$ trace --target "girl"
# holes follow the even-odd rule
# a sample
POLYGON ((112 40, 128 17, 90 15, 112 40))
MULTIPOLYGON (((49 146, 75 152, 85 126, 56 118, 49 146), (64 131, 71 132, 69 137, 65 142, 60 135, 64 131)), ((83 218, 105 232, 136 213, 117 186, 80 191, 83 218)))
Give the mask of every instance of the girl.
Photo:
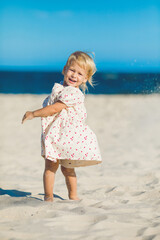
POLYGON ((85 120, 87 115, 84 105, 84 95, 79 88, 82 88, 85 92, 87 80, 92 86, 92 75, 95 73, 96 69, 93 59, 87 54, 81 51, 77 51, 70 55, 64 68, 63 71, 64 78, 63 85, 56 83, 53 87, 51 94, 43 101, 43 108, 33 111, 27 111, 22 120, 23 124, 26 120, 30 120, 36 117, 41 117, 42 126, 41 145, 42 150, 41 153, 45 160, 45 168, 43 178, 45 196, 44 197, 44 201, 53 201, 53 190, 55 174, 60 164, 62 172, 65 177, 69 199, 78 200, 77 191, 77 181, 74 167, 93 165, 101 163, 101 157, 96 137, 90 128, 86 125, 85 120))

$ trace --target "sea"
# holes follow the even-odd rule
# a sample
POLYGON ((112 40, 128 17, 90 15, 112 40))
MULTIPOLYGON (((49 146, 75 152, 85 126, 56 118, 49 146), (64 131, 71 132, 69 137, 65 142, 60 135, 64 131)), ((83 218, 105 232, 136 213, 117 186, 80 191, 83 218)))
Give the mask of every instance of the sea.
MULTIPOLYGON (((93 78, 94 87, 88 86, 88 90, 85 94, 145 94, 160 93, 160 73, 125 73, 119 72, 121 73, 111 72, 97 72, 93 78)), ((61 72, 41 71, 0 71, 0 93, 7 94, 48 94, 50 93, 55 82, 59 83, 63 80, 63 76, 61 72)))

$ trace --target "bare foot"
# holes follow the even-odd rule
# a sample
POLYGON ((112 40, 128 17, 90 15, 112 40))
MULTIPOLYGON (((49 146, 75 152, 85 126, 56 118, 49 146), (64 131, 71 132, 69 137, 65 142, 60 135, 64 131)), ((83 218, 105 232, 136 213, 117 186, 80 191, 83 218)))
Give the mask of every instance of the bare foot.
POLYGON ((44 200, 44 201, 49 202, 53 202, 53 197, 46 197, 45 195, 44 200))
POLYGON ((80 200, 77 196, 73 197, 75 196, 71 197, 68 198, 71 200, 80 200))

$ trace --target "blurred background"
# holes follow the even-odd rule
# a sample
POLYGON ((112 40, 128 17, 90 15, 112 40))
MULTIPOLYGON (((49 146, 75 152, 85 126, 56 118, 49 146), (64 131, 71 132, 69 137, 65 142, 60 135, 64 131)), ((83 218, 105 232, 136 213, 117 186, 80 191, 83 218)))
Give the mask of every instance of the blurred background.
POLYGON ((49 93, 54 83, 63 80, 61 72, 70 54, 75 51, 79 50, 95 53, 95 61, 98 71, 94 76, 95 88, 89 88, 89 93, 98 94, 137 94, 142 93, 147 94, 160 92, 160 0, 132 0, 128 1, 124 0, 75 1, 31 0, 2 0, 0 3, 0 93, 30 93, 34 94, 49 93))

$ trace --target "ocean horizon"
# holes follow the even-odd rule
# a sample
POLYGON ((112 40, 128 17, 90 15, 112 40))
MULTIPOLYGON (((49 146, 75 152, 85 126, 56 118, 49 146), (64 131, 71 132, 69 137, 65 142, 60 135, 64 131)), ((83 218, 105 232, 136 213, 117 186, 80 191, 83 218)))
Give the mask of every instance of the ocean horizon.
MULTIPOLYGON (((160 93, 160 73, 143 73, 117 72, 97 72, 93 77, 94 87, 88 86, 88 92, 85 94, 143 94, 160 93)), ((61 72, 55 71, 8 71, 0 71, 0 93, 5 94, 48 94, 50 93, 55 82, 59 83, 63 80, 63 76, 61 72)))

